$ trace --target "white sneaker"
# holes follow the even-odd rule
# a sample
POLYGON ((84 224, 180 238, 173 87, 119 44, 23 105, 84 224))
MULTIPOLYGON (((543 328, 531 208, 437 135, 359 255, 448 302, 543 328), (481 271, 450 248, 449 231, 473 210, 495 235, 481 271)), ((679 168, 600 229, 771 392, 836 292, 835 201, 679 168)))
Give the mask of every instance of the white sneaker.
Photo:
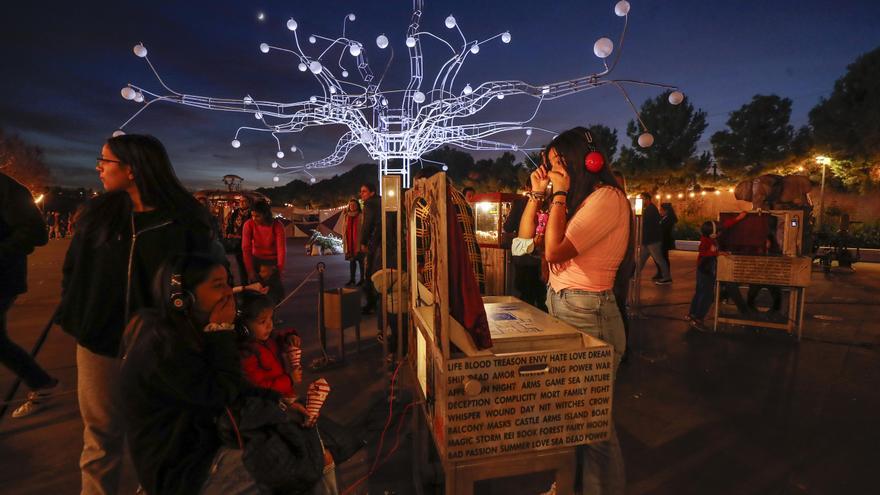
POLYGON ((12 418, 21 418, 29 416, 43 409, 52 394, 58 386, 57 380, 54 386, 42 389, 28 392, 26 401, 12 412, 12 418))

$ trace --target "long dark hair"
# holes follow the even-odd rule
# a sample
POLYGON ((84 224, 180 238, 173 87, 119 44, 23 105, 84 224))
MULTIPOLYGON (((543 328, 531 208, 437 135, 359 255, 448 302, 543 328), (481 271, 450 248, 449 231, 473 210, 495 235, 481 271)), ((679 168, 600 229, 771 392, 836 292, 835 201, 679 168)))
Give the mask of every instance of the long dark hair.
POLYGON ((172 275, 177 274, 181 275, 181 289, 194 297, 196 287, 207 279, 211 271, 219 266, 225 266, 224 261, 209 254, 195 253, 174 256, 163 264, 153 280, 153 293, 155 304, 154 312, 157 316, 158 330, 160 341, 165 341, 165 348, 174 347, 174 339, 182 339, 189 344, 197 348, 201 348, 202 338, 202 332, 194 326, 189 311, 181 311, 173 307, 171 300, 172 293, 175 289, 171 283, 172 275))
MULTIPOLYGON (((576 127, 560 134, 545 147, 545 156, 549 156, 550 149, 554 149, 564 162, 570 179, 570 187, 566 197, 567 215, 567 220, 571 219, 585 199, 600 185, 611 187, 619 190, 622 196, 626 198, 626 193, 613 174, 607 162, 598 173, 589 172, 585 166, 585 159, 588 153, 592 150, 588 139, 589 133, 588 129, 584 127, 576 127)), ((619 266, 615 277, 631 277, 635 268, 634 259, 634 221, 632 209, 629 207, 630 217, 628 242, 624 257, 619 266)), ((596 149, 602 149, 597 143, 593 143, 596 149)))
MULTIPOLYGON (((122 163, 131 167, 134 180, 144 204, 161 211, 171 219, 183 224, 189 229, 211 232, 210 214, 183 186, 177 177, 164 146, 157 138, 147 135, 127 134, 108 139, 106 144, 122 163)), ((119 235, 129 234, 132 205, 130 198, 125 191, 112 191, 90 201, 78 223, 79 230, 92 238, 95 245, 100 245, 119 235)))
POLYGON ((251 211, 261 217, 266 224, 272 225, 273 221, 273 216, 270 205, 264 201, 260 201, 253 205, 251 211))

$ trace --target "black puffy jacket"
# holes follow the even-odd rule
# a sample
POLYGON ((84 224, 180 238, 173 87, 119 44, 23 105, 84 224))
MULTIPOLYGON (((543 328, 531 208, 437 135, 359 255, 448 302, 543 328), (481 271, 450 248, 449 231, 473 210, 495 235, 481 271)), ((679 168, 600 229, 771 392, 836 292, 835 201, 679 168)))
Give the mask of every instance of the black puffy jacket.
POLYGON ((33 198, 27 188, 5 174, 0 173, 0 296, 13 296, 27 291, 27 266, 26 257, 38 246, 45 245, 48 240, 47 231, 42 215, 34 203, 33 198))

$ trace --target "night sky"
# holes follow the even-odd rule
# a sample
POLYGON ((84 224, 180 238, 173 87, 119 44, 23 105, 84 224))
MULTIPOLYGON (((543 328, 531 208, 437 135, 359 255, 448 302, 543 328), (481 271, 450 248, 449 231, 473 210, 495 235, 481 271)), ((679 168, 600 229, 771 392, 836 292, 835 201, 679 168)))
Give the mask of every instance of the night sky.
MULTIPOLYGON (((412 4, 404 0, 360 1, 339 0, 134 2, 6 1, 0 19, 0 126, 43 148, 57 185, 100 187, 93 165, 103 142, 139 105, 121 98, 119 89, 130 82, 158 92, 161 88, 142 59, 133 56, 132 46, 143 41, 164 82, 180 92, 227 98, 243 97, 288 102, 301 101, 320 90, 310 73, 298 72, 295 58, 276 52, 260 53, 260 42, 291 47, 294 40, 284 24, 290 16, 298 20, 301 41, 311 33, 332 37, 339 35, 344 15, 353 11, 359 18, 348 26, 348 35, 363 42, 374 72, 381 73, 391 52, 377 49, 374 38, 385 32, 395 49, 395 58, 382 87, 401 88, 409 72, 404 41, 412 4)), ((723 128, 728 114, 758 94, 777 94, 793 99, 793 125, 805 125, 808 112, 859 55, 880 46, 880 2, 869 0, 839 2, 808 0, 631 0, 630 28, 616 77, 677 84, 695 106, 707 111, 709 126, 699 147, 707 150, 710 134, 723 128)), ((444 17, 453 12, 467 38, 482 40, 509 29, 513 39, 507 46, 497 39, 469 57, 456 82, 456 89, 490 80, 517 79, 536 84, 573 78, 600 70, 599 60, 591 53, 594 40, 605 35, 616 41, 623 23, 613 12, 614 0, 547 1, 498 0, 426 1, 421 27, 451 40, 461 39, 443 26, 444 17)), ((250 114, 229 114, 157 103, 125 129, 129 132, 156 134, 166 145, 179 176, 192 188, 221 186, 220 177, 230 172, 244 176, 249 187, 272 185, 275 144, 267 133, 243 135, 240 150, 229 145, 236 127, 256 123, 250 114)), ((579 125, 601 123, 618 129, 624 144, 626 123, 634 117, 623 98, 611 88, 600 88, 544 104, 535 125, 560 130, 579 125)), ((331 153, 342 127, 312 129, 282 138, 286 150, 295 143, 310 161, 331 153)), ((483 114, 489 119, 519 120, 529 116, 536 100, 522 96, 496 103, 483 114)), ((423 38, 427 86, 447 55, 439 44, 423 38)), ((320 179, 343 171, 370 158, 359 148, 339 167, 316 174, 320 179)), ((637 105, 659 91, 634 88, 631 94, 637 105)), ((304 163, 289 151, 284 164, 304 163)), ((306 175, 283 176, 282 182, 306 175)), ((345 55, 351 73, 353 57, 345 55)))

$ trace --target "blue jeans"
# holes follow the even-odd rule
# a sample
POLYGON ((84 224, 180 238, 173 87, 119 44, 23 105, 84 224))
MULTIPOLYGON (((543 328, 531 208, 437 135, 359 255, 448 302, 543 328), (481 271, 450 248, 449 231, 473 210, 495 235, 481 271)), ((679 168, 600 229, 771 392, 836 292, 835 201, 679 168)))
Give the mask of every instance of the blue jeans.
MULTIPOLYGON (((548 287, 547 306, 551 315, 587 334, 600 339, 612 345, 614 349, 615 363, 614 369, 615 375, 626 346, 626 340, 622 318, 612 291, 592 292, 580 290, 565 289, 559 292, 548 287)), ((582 493, 592 495, 624 495, 626 486, 625 471, 622 453, 613 420, 608 440, 578 447, 578 457, 583 459, 582 476, 583 482, 582 493)))
POLYGON ((706 316, 714 301, 715 276, 698 268, 696 271, 696 289, 690 307, 689 314, 693 317, 701 320, 706 316))

